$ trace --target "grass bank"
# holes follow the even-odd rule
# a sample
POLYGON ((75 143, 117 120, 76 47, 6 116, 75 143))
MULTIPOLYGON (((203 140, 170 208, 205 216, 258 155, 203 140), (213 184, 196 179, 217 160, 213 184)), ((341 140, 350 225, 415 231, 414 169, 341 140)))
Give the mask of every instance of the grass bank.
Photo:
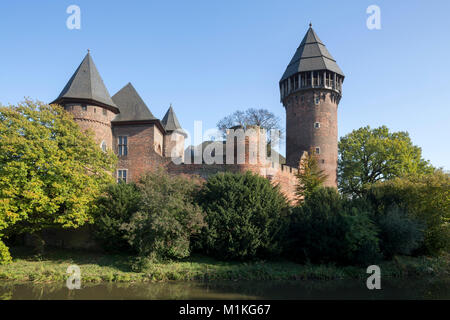
MULTIPOLYGON (((364 268, 350 266, 344 267, 339 267, 331 265, 302 265, 287 261, 264 261, 248 263, 230 262, 223 262, 202 256, 193 256, 183 261, 175 261, 151 264, 146 267, 143 272, 133 272, 131 262, 133 258, 127 255, 104 254, 70 250, 50 249, 43 255, 39 257, 33 257, 29 249, 20 247, 11 249, 14 259, 12 264, 0 266, 0 280, 28 281, 39 282, 55 282, 64 281, 68 276, 66 272, 68 266, 75 264, 81 268, 83 282, 134 282, 178 280, 182 281, 197 280, 203 281, 214 280, 303 280, 360 279, 368 277, 364 268)), ((401 278, 426 276, 448 278, 450 274, 450 256, 448 254, 437 258, 423 257, 414 258, 410 257, 396 257, 393 261, 384 262, 380 264, 383 277, 401 278)))

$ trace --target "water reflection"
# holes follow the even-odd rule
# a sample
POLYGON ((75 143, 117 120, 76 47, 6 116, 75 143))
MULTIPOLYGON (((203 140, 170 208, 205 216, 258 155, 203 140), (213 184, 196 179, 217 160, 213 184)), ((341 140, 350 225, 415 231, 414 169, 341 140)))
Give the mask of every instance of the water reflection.
POLYGON ((172 299, 365 299, 450 299, 450 279, 384 279, 382 283, 382 290, 367 290, 364 280, 314 281, 274 281, 204 282, 172 282, 150 283, 122 283, 82 284, 82 290, 68 290, 64 284, 45 284, 6 282, 0 282, 0 299, 51 299, 172 299))

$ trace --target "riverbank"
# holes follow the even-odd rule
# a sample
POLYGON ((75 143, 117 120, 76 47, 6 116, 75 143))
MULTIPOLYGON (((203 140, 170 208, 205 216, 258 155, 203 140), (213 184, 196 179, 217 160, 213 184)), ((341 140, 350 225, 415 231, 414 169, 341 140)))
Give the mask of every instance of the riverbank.
MULTIPOLYGON (((127 255, 118 255, 86 252, 72 250, 50 249, 40 257, 33 257, 29 248, 17 247, 11 250, 15 261, 8 265, 0 266, 0 280, 44 282, 60 282, 66 280, 68 276, 66 270, 69 265, 75 265, 80 266, 82 281, 95 283, 104 282, 139 282, 176 280, 181 281, 236 280, 322 280, 359 279, 368 278, 365 268, 349 266, 345 267, 339 267, 331 265, 302 265, 287 261, 264 261, 248 263, 232 262, 223 262, 202 256, 194 256, 182 261, 175 261, 151 264, 145 267, 142 272, 133 272, 132 257, 127 255)), ((429 277, 446 278, 450 277, 450 257, 448 254, 437 258, 423 257, 396 257, 393 261, 383 262, 380 266, 383 277, 390 278, 429 277)))

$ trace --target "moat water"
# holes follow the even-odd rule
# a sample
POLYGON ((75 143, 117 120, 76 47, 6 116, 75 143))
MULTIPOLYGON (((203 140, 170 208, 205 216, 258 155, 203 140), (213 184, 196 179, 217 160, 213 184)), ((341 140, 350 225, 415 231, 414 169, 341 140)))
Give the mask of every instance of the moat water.
POLYGON ((79 300, 106 299, 110 300, 133 299, 150 299, 154 300, 165 299, 249 299, 297 299, 301 300, 305 299, 372 300, 384 299, 388 300, 407 299, 450 299, 450 278, 448 279, 386 279, 381 282, 381 290, 368 290, 364 280, 358 281, 339 280, 327 281, 274 281, 204 282, 174 282, 152 283, 120 283, 82 284, 79 290, 69 290, 64 283, 58 284, 38 284, 32 283, 0 281, 0 300, 18 299, 47 300, 79 300))

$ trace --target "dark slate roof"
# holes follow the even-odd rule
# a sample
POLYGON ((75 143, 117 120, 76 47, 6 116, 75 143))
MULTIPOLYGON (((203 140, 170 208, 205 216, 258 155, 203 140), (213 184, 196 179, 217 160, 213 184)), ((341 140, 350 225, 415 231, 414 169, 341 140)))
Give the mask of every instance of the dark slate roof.
POLYGON ((117 107, 111 98, 97 69, 89 52, 87 54, 66 85, 58 97, 53 103, 60 103, 66 100, 80 99, 115 108, 117 107))
POLYGON ((145 103, 134 88, 131 83, 128 83, 113 96, 112 99, 119 108, 120 113, 114 118, 113 122, 126 121, 133 121, 152 120, 156 120, 145 103))
POLYGON ((310 27, 307 32, 286 69, 280 81, 282 81, 299 72, 315 71, 322 70, 328 70, 344 76, 342 71, 315 32, 310 25, 310 27))
POLYGON ((182 129, 182 128, 175 114, 171 105, 170 106, 167 112, 161 121, 166 131, 174 131, 178 129, 182 129))

